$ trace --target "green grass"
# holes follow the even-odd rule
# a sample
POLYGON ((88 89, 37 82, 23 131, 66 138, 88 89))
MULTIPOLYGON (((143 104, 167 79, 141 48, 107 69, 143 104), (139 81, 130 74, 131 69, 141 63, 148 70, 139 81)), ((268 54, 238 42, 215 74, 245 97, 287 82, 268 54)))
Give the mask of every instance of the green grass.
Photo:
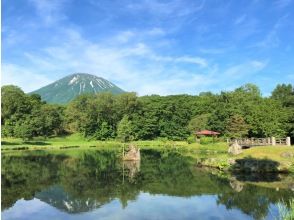
POLYGON ((281 170, 286 170, 293 169, 294 163, 294 157, 283 157, 282 154, 286 152, 292 153, 294 156, 294 147, 292 146, 263 146, 259 147, 255 147, 250 149, 245 150, 242 154, 236 157, 236 158, 240 158, 251 157, 258 159, 267 159, 279 162, 280 164, 279 166, 281 170))
MULTIPOLYGON (((85 139, 82 135, 78 134, 68 135, 70 136, 61 137, 57 137, 45 139, 40 137, 41 138, 35 138, 30 141, 23 141, 22 139, 14 138, 2 138, 2 151, 11 150, 15 148, 19 148, 20 146, 29 148, 29 150, 39 150, 43 149, 52 150, 57 150, 61 147, 72 146, 79 146, 80 148, 99 147, 112 147, 122 147, 123 143, 113 140, 105 141, 89 140, 85 139)), ((142 149, 171 149, 188 150, 186 151, 195 150, 201 151, 222 152, 220 151, 226 152, 227 148, 226 143, 218 143, 207 145, 201 145, 197 143, 189 144, 184 141, 161 141, 154 140, 150 141, 138 141, 132 142, 142 149)))
MULTIPOLYGON (((222 142, 202 145, 198 143, 189 144, 183 141, 153 140, 151 141, 137 141, 133 143, 142 149, 171 150, 176 150, 187 156, 190 156, 199 162, 204 165, 222 169, 230 166, 230 161, 236 159, 248 158, 249 157, 257 159, 267 159, 279 162, 280 166, 282 170, 288 170, 294 173, 294 157, 282 157, 283 152, 294 153, 294 147, 280 146, 269 146, 257 147, 245 150, 244 149, 242 154, 236 156, 232 156, 227 153, 228 147, 227 143, 222 142)), ((41 138, 35 138, 31 141, 24 141, 20 139, 12 138, 3 138, 1 150, 3 154, 7 154, 22 155, 32 153, 32 151, 40 153, 65 154, 72 156, 78 156, 86 150, 111 149, 122 151, 123 146, 129 145, 121 143, 114 140, 110 141, 104 141, 88 140, 79 134, 74 134, 68 136, 51 138, 47 139, 41 138)))
POLYGON ((36 153, 45 153, 43 152, 54 154, 64 154, 72 156, 78 156, 86 150, 105 149, 122 149, 122 144, 118 142, 114 141, 102 141, 88 140, 84 138, 79 134, 73 134, 73 135, 62 137, 56 137, 47 139, 41 138, 35 138, 30 141, 23 141, 22 139, 12 138, 2 138, 2 146, 1 148, 2 154, 8 154, 19 155, 30 154, 33 150, 35 154, 36 153), (28 149, 23 150, 20 148, 24 148, 24 147, 28 149))

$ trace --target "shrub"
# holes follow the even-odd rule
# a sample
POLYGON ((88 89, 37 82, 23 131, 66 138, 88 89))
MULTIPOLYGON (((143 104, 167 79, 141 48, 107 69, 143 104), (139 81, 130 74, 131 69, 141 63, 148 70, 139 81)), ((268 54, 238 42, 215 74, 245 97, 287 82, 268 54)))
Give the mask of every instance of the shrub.
POLYGON ((188 137, 187 140, 188 145, 189 144, 196 143, 196 139, 194 135, 193 137, 192 135, 188 137))
POLYGON ((79 148, 81 146, 63 146, 61 147, 60 148, 60 149, 64 149, 75 148, 79 148))
POLYGON ((200 140, 200 144, 206 145, 204 144, 210 144, 215 142, 215 139, 212 137, 201 137, 200 140))

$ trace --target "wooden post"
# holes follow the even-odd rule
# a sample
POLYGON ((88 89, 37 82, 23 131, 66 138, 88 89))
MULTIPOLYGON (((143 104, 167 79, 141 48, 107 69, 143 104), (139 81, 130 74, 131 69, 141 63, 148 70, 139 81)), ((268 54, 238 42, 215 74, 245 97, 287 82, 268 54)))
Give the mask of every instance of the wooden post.
POLYGON ((267 140, 267 144, 270 145, 271 143, 271 138, 268 137, 267 140))
POLYGON ((271 137, 271 143, 274 147, 276 145, 276 141, 275 137, 271 137))
POLYGON ((122 161, 123 163, 123 185, 124 183, 124 173, 125 175, 124 169, 124 165, 125 167, 124 161, 122 161))
POLYGON ((291 141, 290 137, 286 137, 286 144, 287 146, 291 146, 291 141))

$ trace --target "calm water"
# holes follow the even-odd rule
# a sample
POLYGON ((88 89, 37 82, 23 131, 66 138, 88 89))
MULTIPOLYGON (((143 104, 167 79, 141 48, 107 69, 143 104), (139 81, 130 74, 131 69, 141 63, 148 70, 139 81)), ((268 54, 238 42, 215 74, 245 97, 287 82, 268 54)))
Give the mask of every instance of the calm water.
MULTIPOLYGON (((281 201, 287 201, 294 196, 291 186, 286 189, 273 189, 265 187, 260 187, 239 181, 241 178, 229 178, 198 169, 193 165, 192 161, 175 153, 162 153, 151 151, 143 151, 141 163, 131 162, 123 163, 118 159, 116 153, 108 151, 93 151, 84 154, 81 158, 72 158, 64 156, 48 156, 2 157, 2 219, 26 219, 30 220, 39 219, 122 219, 198 219, 203 220, 208 219, 212 220, 221 219, 276 219, 278 212, 277 204, 281 201)), ((277 181, 279 176, 268 179, 277 181)))

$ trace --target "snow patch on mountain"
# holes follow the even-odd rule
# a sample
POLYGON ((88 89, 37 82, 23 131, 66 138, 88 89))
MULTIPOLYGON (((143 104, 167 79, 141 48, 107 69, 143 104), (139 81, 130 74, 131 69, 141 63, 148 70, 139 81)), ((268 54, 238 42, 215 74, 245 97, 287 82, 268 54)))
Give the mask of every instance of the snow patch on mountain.
POLYGON ((95 75, 91 75, 86 73, 76 73, 67 76, 35 91, 31 92, 33 93, 41 95, 42 99, 50 103, 61 103, 61 104, 69 102, 79 95, 86 93, 93 94, 103 92, 110 92, 114 94, 119 94, 124 92, 124 91, 112 83, 107 80, 102 78, 95 75))
POLYGON ((79 94, 81 94, 82 90, 82 84, 80 84, 79 94))
POLYGON ((78 80, 78 76, 74 76, 70 81, 68 85, 72 85, 74 83, 78 80))

